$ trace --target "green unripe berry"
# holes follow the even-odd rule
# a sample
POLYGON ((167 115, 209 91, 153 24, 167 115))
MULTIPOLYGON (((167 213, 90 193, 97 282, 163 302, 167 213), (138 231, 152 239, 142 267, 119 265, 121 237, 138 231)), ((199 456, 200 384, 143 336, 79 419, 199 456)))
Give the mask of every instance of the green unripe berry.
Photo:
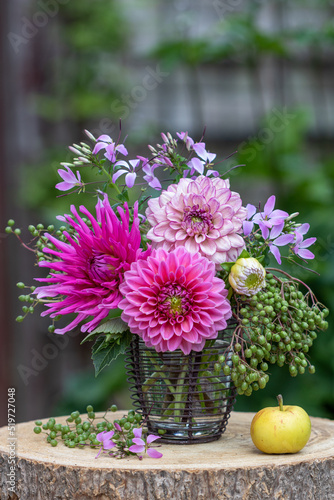
POLYGON ((41 433, 42 430, 41 427, 37 426, 35 427, 34 427, 33 431, 35 431, 33 432, 37 434, 41 433))
POLYGON ((316 370, 314 365, 310 365, 308 369, 308 370, 310 374, 314 374, 316 370))
POLYGON ((38 426, 42 426, 42 421, 41 420, 37 420, 36 422, 35 420, 35 425, 38 426))
POLYGON ((217 363, 215 363, 214 366, 214 371, 219 373, 221 369, 221 364, 217 363))
POLYGON ((298 372, 298 370, 296 366, 292 365, 290 365, 289 368, 290 375, 294 377, 297 376, 298 372))
POLYGON ((124 425, 124 430, 128 430, 127 431, 131 429, 131 423, 129 422, 125 422, 124 425))
POLYGON ((93 412, 93 406, 92 405, 88 405, 86 408, 87 413, 93 412))
POLYGON ((250 361, 250 366, 255 369, 256 367, 257 369, 258 362, 259 361, 255 358, 251 358, 250 361))
POLYGON ((110 408, 110 409, 112 412, 116 412, 118 408, 117 407, 116 405, 112 405, 110 408))
POLYGON ((243 374, 246 372, 246 366, 242 364, 239 364, 237 368, 240 373, 243 374))
POLYGON ((233 365, 235 365, 239 364, 240 359, 238 355, 237 354, 233 354, 231 357, 231 358, 233 365))
POLYGON ((266 385, 266 379, 264 377, 260 377, 258 381, 259 387, 262 389, 264 389, 266 385))
POLYGON ((80 416, 80 415, 79 411, 75 411, 70 414, 72 415, 70 415, 73 420, 74 420, 80 416))
POLYGON ((229 374, 230 376, 231 371, 230 366, 226 365, 223 367, 223 371, 224 375, 228 376, 229 374))
POLYGON ((95 414, 92 410, 91 412, 88 412, 88 418, 93 419, 95 418, 95 414))

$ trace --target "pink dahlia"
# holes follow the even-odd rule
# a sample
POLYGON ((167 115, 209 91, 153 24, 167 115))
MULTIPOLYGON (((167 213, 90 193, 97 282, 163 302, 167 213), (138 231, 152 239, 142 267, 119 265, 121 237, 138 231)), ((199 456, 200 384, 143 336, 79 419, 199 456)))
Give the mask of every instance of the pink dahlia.
POLYGON ((215 264, 198 253, 189 253, 184 247, 180 247, 168 253, 163 249, 154 250, 149 258, 133 262, 130 270, 125 273, 125 279, 119 287, 125 298, 119 303, 119 307, 123 309, 122 318, 129 326, 131 332, 140 336, 148 347, 153 346, 159 352, 173 351, 180 348, 184 354, 189 354, 191 350, 196 351, 202 350, 207 339, 216 339, 218 331, 227 327, 226 320, 231 317, 231 308, 228 300, 224 281, 215 276, 215 264))
POLYGON ((229 190, 229 181, 218 178, 211 178, 204 176, 200 176, 193 180, 186 178, 181 179, 178 184, 172 184, 157 198, 149 200, 146 215, 152 227, 148 232, 147 236, 153 241, 155 247, 161 247, 169 251, 183 245, 190 253, 199 252, 210 260, 217 264, 236 260, 244 247, 244 241, 239 232, 246 217, 247 213, 238 194, 229 190))
POLYGON ((49 285, 38 287, 35 291, 38 299, 43 299, 46 303, 48 310, 43 312, 42 316, 49 314, 53 318, 58 315, 77 314, 76 318, 63 329, 56 329, 55 332, 61 334, 69 331, 92 316, 91 320, 82 325, 81 331, 92 331, 108 314, 111 309, 117 308, 122 296, 119 288, 124 278, 124 272, 130 269, 131 263, 147 256, 150 250, 142 253, 139 247, 141 240, 139 228, 138 207, 136 202, 134 209, 134 219, 131 230, 129 224, 129 210, 127 204, 124 204, 125 210, 118 206, 119 220, 110 205, 106 194, 103 201, 99 200, 96 206, 96 220, 85 207, 81 206, 79 211, 92 222, 90 228, 80 216, 74 206, 70 207, 73 216, 67 215, 63 218, 74 231, 74 235, 64 232, 67 242, 63 242, 47 233, 46 237, 57 249, 44 248, 44 253, 53 255, 52 259, 39 262, 39 267, 47 267, 51 269, 50 276, 37 280, 49 285))

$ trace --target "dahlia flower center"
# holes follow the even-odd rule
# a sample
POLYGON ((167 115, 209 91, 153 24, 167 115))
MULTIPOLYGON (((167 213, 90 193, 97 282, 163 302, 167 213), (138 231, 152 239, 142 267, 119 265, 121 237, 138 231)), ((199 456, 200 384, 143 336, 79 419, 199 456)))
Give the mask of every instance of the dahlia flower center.
POLYGON ((191 305, 190 297, 188 292, 184 288, 179 285, 169 285, 160 293, 159 298, 159 303, 158 307, 159 311, 168 317, 174 317, 183 316, 188 313, 191 305))
POLYGON ((115 267, 110 263, 110 256, 102 254, 95 254, 89 259, 88 264, 88 272, 89 276, 92 280, 100 283, 110 281, 114 276, 115 267))
POLYGON ((209 231, 213 226, 211 213, 204 209, 199 207, 199 205, 195 205, 191 207, 185 207, 184 212, 184 217, 183 221, 184 225, 187 229, 191 229, 194 233, 198 233, 200 234, 209 232, 209 231))
POLYGON ((252 273, 246 278, 245 283, 246 287, 248 288, 252 288, 258 285, 262 280, 262 276, 260 276, 256 273, 252 273))

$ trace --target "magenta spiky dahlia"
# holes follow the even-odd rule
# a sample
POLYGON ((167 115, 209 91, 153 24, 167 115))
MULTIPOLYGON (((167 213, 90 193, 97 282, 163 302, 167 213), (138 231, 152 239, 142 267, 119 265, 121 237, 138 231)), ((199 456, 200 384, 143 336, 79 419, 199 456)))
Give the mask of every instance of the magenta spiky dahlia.
POLYGON ((56 329, 55 332, 61 334, 69 331, 92 316, 94 317, 81 326, 81 331, 92 331, 108 314, 111 309, 117 308, 122 296, 119 287, 123 280, 124 272, 130 269, 131 263, 150 254, 150 249, 143 253, 139 248, 141 240, 139 228, 138 207, 137 201, 134 208, 134 219, 131 230, 129 226, 129 208, 124 203, 125 211, 118 206, 119 220, 110 205, 106 194, 103 201, 99 200, 96 206, 96 220, 84 206, 80 206, 80 212, 92 222, 90 228, 80 216, 74 206, 70 207, 73 216, 67 215, 63 218, 75 232, 74 235, 64 232, 67 242, 63 242, 50 235, 46 235, 49 240, 57 249, 44 248, 44 253, 53 255, 52 259, 39 262, 39 267, 48 267, 51 271, 49 277, 37 280, 49 285, 38 287, 35 291, 38 299, 43 299, 46 303, 48 310, 43 312, 42 316, 49 314, 52 319, 59 314, 77 314, 76 318, 63 329, 56 329))
POLYGON ((178 184, 172 184, 157 198, 149 200, 146 215, 152 227, 148 232, 147 237, 153 241, 153 246, 171 250, 183 245, 191 253, 199 252, 210 260, 217 264, 236 260, 244 247, 244 241, 239 233, 247 214, 239 195, 229 189, 229 181, 218 178, 212 178, 200 176, 193 180, 186 178, 181 179, 178 184))
POLYGON ((163 249, 153 250, 151 256, 144 260, 139 260, 133 263, 130 270, 125 273, 125 280, 119 287, 125 298, 119 303, 119 308, 123 309, 122 318, 129 326, 131 332, 140 336, 148 347, 154 346, 158 352, 173 351, 180 348, 184 354, 189 354, 191 350, 198 351, 202 350, 206 340, 216 338, 219 330, 225 329, 227 325, 226 320, 231 317, 231 307, 227 298, 227 292, 224 281, 215 276, 215 265, 207 259, 198 253, 189 253, 184 247, 180 247, 168 253, 163 249))

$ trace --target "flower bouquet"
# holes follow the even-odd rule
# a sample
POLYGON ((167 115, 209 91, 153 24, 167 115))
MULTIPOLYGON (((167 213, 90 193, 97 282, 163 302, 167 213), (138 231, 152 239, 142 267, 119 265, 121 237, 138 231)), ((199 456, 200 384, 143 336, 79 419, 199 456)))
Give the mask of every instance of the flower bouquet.
MULTIPOLYGON (((93 341, 92 358, 97 374, 121 353, 127 352, 128 373, 134 395, 134 405, 146 418, 149 430, 164 434, 165 439, 186 442, 217 439, 225 428, 236 394, 250 395, 268 384, 270 365, 287 366, 292 377, 315 369, 308 359, 308 352, 319 330, 326 330, 328 310, 320 303, 307 285, 281 268, 268 267, 271 255, 281 266, 283 260, 299 266, 315 256, 308 248, 315 242, 315 238, 304 239, 310 224, 296 222, 297 212, 291 215, 275 207, 275 196, 270 196, 264 205, 243 205, 240 195, 230 189, 229 181, 215 163, 216 155, 207 151, 203 140, 196 142, 185 132, 177 133, 175 138, 169 133, 161 135, 163 143, 149 149, 149 156, 127 160, 128 152, 124 144, 106 135, 96 138, 86 131, 92 145, 82 142, 69 148, 76 155, 72 163, 63 163, 58 172, 63 181, 55 185, 60 192, 87 193, 97 183, 84 181, 86 169, 92 169, 101 179, 99 188, 91 192, 97 199, 95 215, 84 207, 71 206, 71 213, 56 217, 62 225, 58 227, 28 226, 34 240, 27 246, 35 252, 38 266, 48 270, 48 276, 38 279, 40 286, 31 288, 21 299, 26 301, 20 321, 39 304, 46 306, 41 316, 48 315, 52 321, 49 331, 64 334, 80 326, 82 332, 87 334, 82 342, 93 341), (57 320, 70 317, 65 326, 56 327, 57 320)), ((20 229, 13 229, 14 221, 10 221, 6 232, 14 232, 20 239, 20 229)))

